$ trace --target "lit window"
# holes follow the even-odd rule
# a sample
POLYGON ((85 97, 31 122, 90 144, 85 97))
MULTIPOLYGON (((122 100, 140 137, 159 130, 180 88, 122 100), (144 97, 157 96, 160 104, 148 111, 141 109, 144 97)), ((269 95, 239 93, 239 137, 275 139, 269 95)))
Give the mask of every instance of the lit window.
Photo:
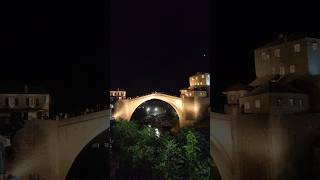
POLYGON ((295 103, 294 102, 294 99, 290 98, 289 101, 289 103, 292 107, 295 103))
POLYGON ((315 52, 318 48, 318 43, 312 43, 312 48, 315 52))
POLYGON ((202 75, 202 78, 204 78, 204 75, 202 75))
POLYGON ((300 44, 295 44, 294 47, 294 52, 300 52, 300 44))
POLYGON ((270 57, 270 55, 264 52, 262 52, 262 59, 264 60, 268 60, 270 57))
POLYGON ((260 99, 256 99, 258 100, 255 100, 255 106, 256 108, 260 108, 261 107, 261 103, 260 99))
POLYGON ((280 67, 280 75, 285 75, 285 67, 280 67))
POLYGON ((276 104, 277 106, 281 106, 281 99, 276 99, 276 104))
POLYGON ((289 67, 290 70, 290 73, 295 73, 295 65, 290 65, 290 69, 289 67))
POLYGON ((247 109, 250 109, 250 103, 249 102, 245 102, 244 106, 246 110, 247 109))
POLYGON ((274 56, 276 57, 280 57, 280 49, 276 49, 274 52, 274 56))

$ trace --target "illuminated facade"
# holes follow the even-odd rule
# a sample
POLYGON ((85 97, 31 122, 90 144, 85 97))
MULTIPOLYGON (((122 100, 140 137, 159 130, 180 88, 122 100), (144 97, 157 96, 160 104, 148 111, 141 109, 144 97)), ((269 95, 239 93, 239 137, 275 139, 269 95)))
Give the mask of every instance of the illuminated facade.
POLYGON ((50 96, 48 93, 42 90, 38 89, 30 89, 26 85, 23 90, 18 88, 14 89, 1 90, 0 95, 0 110, 2 115, 8 114, 8 115, 13 113, 16 114, 24 119, 47 119, 49 118, 50 96))
POLYGON ((117 89, 118 90, 111 90, 110 93, 109 98, 110 96, 110 108, 112 108, 112 110, 114 106, 117 101, 121 99, 126 99, 126 91, 117 89))
POLYGON ((199 72, 194 75, 190 77, 189 76, 189 81, 190 87, 197 87, 206 86, 210 86, 210 74, 208 73, 201 73, 199 72))
POLYGON ((224 91, 224 93, 227 97, 228 101, 225 107, 225 111, 233 114, 240 110, 241 113, 258 113, 283 112, 287 113, 306 112, 320 112, 320 97, 318 92, 320 91, 320 50, 319 48, 320 40, 314 38, 292 35, 288 36, 280 36, 278 40, 269 43, 255 50, 255 63, 256 79, 248 85, 239 86, 235 89, 229 89, 224 91))
POLYGON ((320 39, 294 35, 286 36, 281 35, 277 40, 267 44, 264 46, 255 50, 254 52, 255 56, 255 60, 256 76, 259 78, 264 76, 273 75, 285 75, 289 74, 308 75, 320 75, 320 39))
POLYGON ((199 72, 194 75, 190 77, 189 78, 189 83, 190 87, 180 90, 180 96, 181 98, 192 97, 209 97, 210 95, 210 74, 208 73, 199 73, 199 72))

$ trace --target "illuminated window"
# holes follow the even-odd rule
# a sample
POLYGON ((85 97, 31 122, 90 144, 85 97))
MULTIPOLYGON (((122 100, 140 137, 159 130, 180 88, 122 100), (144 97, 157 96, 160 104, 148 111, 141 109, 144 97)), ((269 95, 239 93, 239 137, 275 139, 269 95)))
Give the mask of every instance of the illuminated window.
POLYGON ((295 104, 294 99, 290 98, 289 101, 289 105, 293 106, 295 104))
POLYGON ((204 75, 202 75, 202 78, 204 78, 204 75))
POLYGON ((315 52, 318 48, 318 43, 312 43, 312 48, 315 52))
POLYGON ((281 106, 281 99, 279 98, 277 99, 276 100, 276 104, 277 106, 281 106))
POLYGON ((276 57, 280 57, 280 49, 276 49, 274 52, 274 56, 276 57))
POLYGON ((270 55, 264 52, 262 52, 262 59, 264 60, 268 60, 270 57, 270 55))
POLYGON ((295 65, 290 65, 290 69, 289 67, 290 70, 290 73, 295 73, 295 65))
POLYGON ((256 99, 258 100, 255 100, 255 106, 256 108, 260 108, 261 107, 261 103, 260 99, 256 99))
POLYGON ((300 52, 300 44, 295 44, 294 47, 294 52, 300 52))
POLYGON ((250 103, 249 102, 245 102, 244 105, 245 110, 246 109, 250 109, 250 103))

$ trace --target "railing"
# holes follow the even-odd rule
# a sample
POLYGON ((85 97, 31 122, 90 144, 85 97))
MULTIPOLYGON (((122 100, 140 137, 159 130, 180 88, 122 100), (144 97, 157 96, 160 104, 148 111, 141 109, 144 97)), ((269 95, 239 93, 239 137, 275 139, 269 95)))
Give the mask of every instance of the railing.
POLYGON ((106 110, 109 108, 106 106, 94 106, 96 107, 85 108, 84 110, 72 113, 61 113, 54 115, 53 119, 56 120, 68 119, 70 118, 77 117, 85 115, 92 113, 98 112, 101 111, 106 110))

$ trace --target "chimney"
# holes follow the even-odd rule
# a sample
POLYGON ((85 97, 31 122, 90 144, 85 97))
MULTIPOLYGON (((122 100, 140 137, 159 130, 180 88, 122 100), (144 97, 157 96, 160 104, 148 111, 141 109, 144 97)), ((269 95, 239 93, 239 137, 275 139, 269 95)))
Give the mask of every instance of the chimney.
POLYGON ((24 85, 24 93, 28 93, 28 86, 26 85, 24 85))

